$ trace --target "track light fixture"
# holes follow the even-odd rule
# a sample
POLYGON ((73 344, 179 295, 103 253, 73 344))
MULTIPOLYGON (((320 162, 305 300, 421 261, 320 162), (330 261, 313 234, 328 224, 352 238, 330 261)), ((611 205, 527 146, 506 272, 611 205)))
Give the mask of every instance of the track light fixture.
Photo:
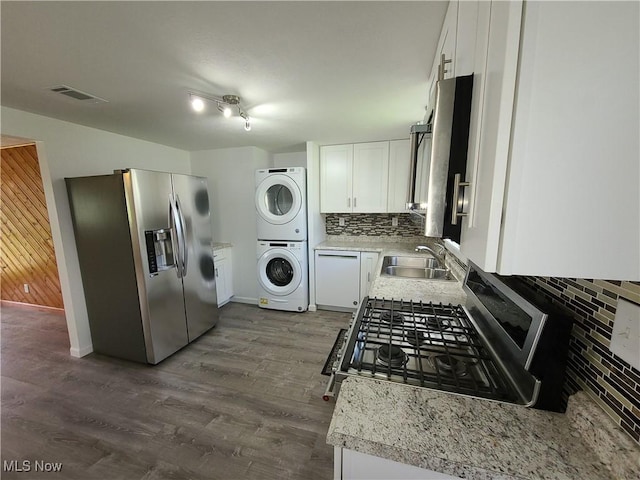
POLYGON ((230 118, 233 114, 233 109, 237 109, 237 113, 245 122, 245 130, 250 132, 251 128, 250 118, 240 105, 240 97, 235 95, 211 96, 193 92, 189 92, 189 97, 192 108, 197 112, 201 112, 205 110, 205 100, 216 104, 217 110, 223 114, 225 118, 230 118))

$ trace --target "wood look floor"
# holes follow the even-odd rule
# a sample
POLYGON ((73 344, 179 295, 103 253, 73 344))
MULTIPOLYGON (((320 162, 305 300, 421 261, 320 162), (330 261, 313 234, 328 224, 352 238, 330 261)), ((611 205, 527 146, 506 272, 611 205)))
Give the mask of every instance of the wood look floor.
POLYGON ((193 343, 156 366, 141 365, 94 354, 81 359, 71 358, 64 316, 18 307, 2 307, 1 356, 1 460, 31 461, 30 473, 2 472, 2 479, 168 479, 332 479, 333 451, 324 441, 334 405, 321 399, 328 378, 319 374, 339 330, 348 324, 350 314, 321 312, 299 314, 271 311, 232 302, 221 309, 219 325, 193 343), (35 461, 62 462, 61 473, 34 473, 35 461))

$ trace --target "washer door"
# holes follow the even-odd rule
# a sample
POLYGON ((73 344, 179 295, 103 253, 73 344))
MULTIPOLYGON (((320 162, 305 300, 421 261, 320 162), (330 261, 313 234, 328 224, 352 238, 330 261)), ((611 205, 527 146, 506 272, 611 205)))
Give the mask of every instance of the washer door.
POLYGON ((289 295, 297 289, 302 280, 301 267, 299 262, 291 252, 285 249, 279 248, 274 248, 264 253, 258 260, 258 278, 261 285, 266 291, 274 295, 282 296, 289 295))
POLYGON ((302 195, 299 187, 289 176, 281 174, 275 174, 267 177, 257 186, 255 199, 257 212, 264 220, 272 224, 280 225, 288 223, 297 216, 302 207, 302 195))

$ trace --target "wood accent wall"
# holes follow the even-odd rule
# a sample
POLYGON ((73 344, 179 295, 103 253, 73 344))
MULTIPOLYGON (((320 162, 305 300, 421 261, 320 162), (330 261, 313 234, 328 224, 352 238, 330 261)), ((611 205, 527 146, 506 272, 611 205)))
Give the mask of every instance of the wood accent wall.
POLYGON ((0 150, 1 156, 0 174, 1 196, 1 235, 0 239, 1 299, 11 301, 57 308, 64 308, 43 186, 35 144, 0 150), (28 284, 30 292, 24 292, 24 284, 28 284))

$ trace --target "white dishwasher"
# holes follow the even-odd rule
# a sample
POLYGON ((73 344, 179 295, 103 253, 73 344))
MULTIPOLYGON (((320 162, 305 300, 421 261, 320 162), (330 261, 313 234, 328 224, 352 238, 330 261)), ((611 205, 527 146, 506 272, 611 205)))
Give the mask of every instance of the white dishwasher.
POLYGON ((315 250, 316 294, 316 304, 320 307, 325 307, 343 310, 354 310, 360 305, 360 251, 324 250, 315 250))

